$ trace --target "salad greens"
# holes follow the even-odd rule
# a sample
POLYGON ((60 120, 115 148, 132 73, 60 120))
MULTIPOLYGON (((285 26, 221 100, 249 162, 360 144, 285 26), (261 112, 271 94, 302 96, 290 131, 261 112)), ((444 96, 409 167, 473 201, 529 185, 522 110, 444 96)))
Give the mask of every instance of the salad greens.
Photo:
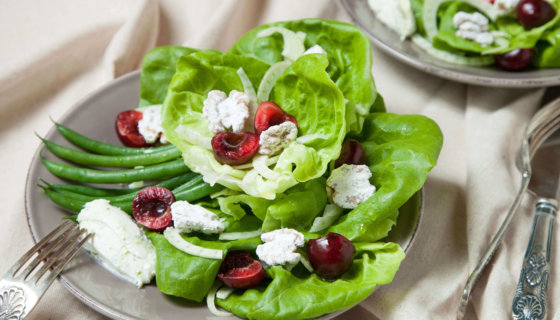
POLYGON ((493 59, 485 59, 497 54, 503 54, 519 48, 524 49, 536 49, 532 61, 532 66, 538 68, 551 68, 560 66, 560 58, 558 40, 555 36, 560 26, 560 0, 544 0, 549 2, 556 12, 554 17, 543 25, 529 29, 524 28, 516 13, 516 7, 510 7, 502 1, 478 0, 410 0, 411 14, 415 17, 417 28, 416 32, 411 38, 415 43, 437 58, 451 63, 476 66, 489 65, 494 63, 493 59), (476 12, 481 13, 489 20, 488 31, 493 37, 493 42, 488 45, 463 37, 458 33, 458 27, 454 22, 454 18, 458 12, 472 13, 476 12), (429 47, 425 42, 430 43, 429 47))
MULTIPOLYGON (((377 92, 371 72, 372 60, 370 42, 355 26, 339 22, 316 19, 272 23, 251 30, 226 52, 169 46, 155 48, 146 55, 142 65, 139 108, 162 104, 162 125, 166 138, 182 153, 182 160, 194 175, 201 174, 208 191, 191 201, 216 214, 224 226, 224 233, 210 235, 198 232, 179 233, 178 229, 167 229, 162 233, 145 231, 155 248, 157 257, 155 276, 158 289, 163 293, 198 302, 217 291, 217 276, 225 254, 242 249, 253 254, 261 243, 260 234, 282 228, 294 229, 302 233, 307 241, 335 232, 349 238, 356 250, 350 269, 335 281, 326 281, 314 272, 301 247, 302 261, 293 267, 271 266, 266 269, 266 278, 257 287, 207 299, 238 316, 253 319, 305 319, 352 307, 368 296, 377 286, 391 282, 405 254, 397 243, 387 242, 386 238, 402 212, 418 209, 418 193, 437 160, 443 141, 442 134, 436 123, 423 116, 386 113, 383 99, 377 92), (204 102, 211 90, 246 92, 250 97, 249 109, 253 118, 257 104, 267 100, 273 101, 297 120, 298 138, 275 156, 256 155, 250 163, 234 166, 220 163, 215 159, 211 144, 213 135, 203 114, 204 102), (358 140, 364 148, 372 177, 370 181, 378 190, 353 210, 345 210, 332 203, 326 183, 346 137, 358 140), (214 254, 204 255, 177 247, 195 248, 214 254), (325 54, 305 52, 318 45, 325 54), (167 230, 173 233, 172 242, 166 235, 167 230)), ((558 31, 543 31, 546 41, 558 48, 558 31)), ((544 51, 542 64, 552 64, 559 51, 544 51)), ((69 194, 68 202, 77 203, 69 194)))

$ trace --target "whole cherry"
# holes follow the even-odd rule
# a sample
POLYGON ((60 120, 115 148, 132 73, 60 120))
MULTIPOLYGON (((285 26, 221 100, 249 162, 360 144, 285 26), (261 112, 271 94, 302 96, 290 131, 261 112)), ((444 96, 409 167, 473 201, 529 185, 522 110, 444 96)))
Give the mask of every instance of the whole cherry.
POLYGON ((527 30, 541 26, 552 20, 555 16, 556 12, 550 3, 544 0, 523 0, 518 3, 517 8, 517 19, 524 27, 527 30))
POLYGON ((335 280, 344 274, 352 265, 355 252, 355 248, 351 241, 342 235, 340 234, 331 232, 324 237, 309 240, 307 248, 307 256, 313 268, 318 275, 328 280, 335 280))
POLYGON ((494 55, 494 58, 496 65, 505 70, 510 71, 519 71, 528 68, 531 64, 534 53, 534 49, 515 49, 504 54, 494 55))

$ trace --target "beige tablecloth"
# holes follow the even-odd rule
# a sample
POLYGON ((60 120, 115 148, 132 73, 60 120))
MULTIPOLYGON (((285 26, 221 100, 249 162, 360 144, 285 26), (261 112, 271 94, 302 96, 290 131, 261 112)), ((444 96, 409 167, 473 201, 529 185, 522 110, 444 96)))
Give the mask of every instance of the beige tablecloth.
MULTIPOLYGON (((0 234, 0 274, 32 244, 24 209, 24 182, 31 157, 40 143, 33 133, 45 134, 52 125, 49 116, 56 119, 80 99, 112 79, 137 68, 145 52, 156 45, 183 44, 198 48, 226 49, 241 35, 254 26, 271 21, 317 17, 350 21, 336 2, 323 0, 226 0, 108 0, 86 1, 64 0, 5 0, 0 3, 0 195, 2 230, 0 234)), ((376 290, 371 297, 338 319, 449 319, 454 317, 463 285, 498 226, 518 187, 519 175, 513 161, 524 125, 542 102, 545 89, 519 90, 493 89, 465 85, 433 77, 404 65, 374 48, 374 73, 377 86, 391 112, 424 114, 436 120, 444 132, 445 142, 437 167, 433 170, 425 187, 425 211, 416 241, 392 283, 376 290)), ((508 317, 532 218, 531 212, 522 210, 514 220, 504 243, 475 288, 467 319, 504 319, 508 317)), ((61 284, 55 283, 32 314, 30 319, 103 319, 101 315, 91 310, 65 290, 61 284)), ((553 271, 550 280, 550 318, 560 319, 560 261, 558 257, 559 237, 554 236, 553 271)))

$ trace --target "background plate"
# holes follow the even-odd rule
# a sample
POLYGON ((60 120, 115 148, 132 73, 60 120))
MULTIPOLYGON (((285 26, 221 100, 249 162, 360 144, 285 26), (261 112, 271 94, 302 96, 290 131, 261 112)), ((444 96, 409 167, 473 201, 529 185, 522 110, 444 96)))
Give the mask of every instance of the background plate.
POLYGON ((367 0, 339 0, 342 6, 350 16, 356 26, 362 29, 375 45, 392 56, 405 63, 418 69, 440 77, 465 83, 487 86, 521 88, 554 86, 560 84, 560 69, 541 69, 518 72, 507 72, 494 67, 466 67, 443 62, 433 57, 408 40, 401 41, 400 36, 376 19, 375 15, 368 5, 367 0))
MULTIPOLYGON (((151 319, 183 320, 187 318, 192 320, 212 318, 204 302, 199 304, 182 299, 165 295, 158 291, 154 283, 140 289, 114 275, 105 269, 83 249, 69 265, 60 279, 63 283, 75 296, 94 309, 105 315, 115 319, 151 319)), ((139 97, 139 74, 138 70, 115 80, 83 100, 71 109, 59 122, 85 135, 107 143, 120 144, 114 129, 114 120, 119 112, 137 107, 139 97)), ((35 242, 43 237, 61 223, 61 218, 69 214, 49 201, 37 186, 41 177, 50 183, 64 183, 60 179, 49 173, 42 165, 39 158, 40 148, 34 156, 27 176, 25 201, 29 227, 35 242)), ((390 234, 391 240, 399 243, 406 251, 411 244, 418 226, 422 203, 422 195, 420 191, 404 205, 399 216, 398 225, 390 234)), ((56 130, 54 126, 45 137, 58 144, 71 146, 56 130)), ((329 319, 344 311, 320 317, 321 320, 329 319)), ((51 155, 46 151, 44 155, 47 159, 51 155)), ((219 319, 238 319, 233 317, 219 319)))

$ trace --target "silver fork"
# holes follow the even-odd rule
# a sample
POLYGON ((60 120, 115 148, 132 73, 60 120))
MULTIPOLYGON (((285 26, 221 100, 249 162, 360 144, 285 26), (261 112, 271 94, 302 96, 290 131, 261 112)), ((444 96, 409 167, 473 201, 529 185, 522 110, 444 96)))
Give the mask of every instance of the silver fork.
POLYGON ((74 256, 89 238, 92 234, 86 234, 86 230, 78 230, 78 225, 70 221, 66 221, 50 233, 27 252, 13 265, 0 281, 0 320, 16 320, 23 319, 34 307, 65 266, 74 256))
POLYGON ((519 168, 521 172, 521 183, 518 192, 499 229, 493 237, 489 246, 470 275, 464 287, 457 313, 457 320, 464 318, 467 305, 473 288, 481 273, 491 260, 512 220, 528 188, 532 173, 531 164, 531 160, 542 143, 560 127, 560 97, 539 110, 530 121, 525 130, 520 151, 521 161, 519 168))

